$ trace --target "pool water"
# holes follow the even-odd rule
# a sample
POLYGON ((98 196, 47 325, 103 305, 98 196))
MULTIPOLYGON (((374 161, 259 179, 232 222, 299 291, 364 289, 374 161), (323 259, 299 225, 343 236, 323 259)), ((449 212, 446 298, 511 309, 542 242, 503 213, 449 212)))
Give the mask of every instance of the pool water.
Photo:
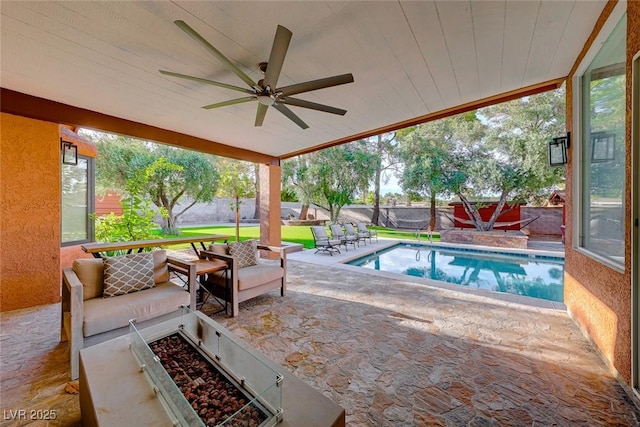
POLYGON ((537 298, 554 301, 563 302, 564 259, 560 257, 505 253, 497 251, 451 248, 420 244, 402 243, 380 251, 352 260, 348 264, 366 268, 447 282, 464 286, 537 298))

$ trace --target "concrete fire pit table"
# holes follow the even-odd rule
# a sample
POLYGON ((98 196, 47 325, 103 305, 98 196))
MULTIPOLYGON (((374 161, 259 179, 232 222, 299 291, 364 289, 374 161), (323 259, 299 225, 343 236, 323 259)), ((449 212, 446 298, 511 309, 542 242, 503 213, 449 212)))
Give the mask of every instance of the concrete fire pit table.
MULTIPOLYGON (((180 391, 165 393, 153 389, 153 369, 146 366, 155 363, 149 359, 141 361, 139 353, 141 346, 148 350, 145 337, 167 330, 202 331, 203 327, 210 332, 194 340, 200 344, 215 341, 217 336, 224 339, 224 345, 215 342, 214 359, 229 359, 237 372, 238 360, 257 359, 267 369, 281 375, 281 390, 277 390, 281 413, 279 426, 316 426, 339 427, 345 425, 345 413, 344 409, 279 365, 249 346, 220 325, 200 312, 192 312, 185 308, 189 315, 149 326, 139 325, 141 329, 132 328, 133 333, 81 350, 80 355, 80 403, 83 426, 169 426, 185 424, 184 420, 178 424, 176 416, 166 409, 174 404, 165 398, 180 391)), ((247 382, 251 381, 248 373, 247 382)))

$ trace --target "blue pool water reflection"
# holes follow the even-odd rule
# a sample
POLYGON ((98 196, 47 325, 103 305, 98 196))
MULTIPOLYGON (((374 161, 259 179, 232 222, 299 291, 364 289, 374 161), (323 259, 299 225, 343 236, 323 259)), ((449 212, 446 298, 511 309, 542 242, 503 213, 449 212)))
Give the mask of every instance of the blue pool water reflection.
POLYGON ((376 270, 397 273, 447 282, 470 287, 563 302, 564 258, 558 257, 504 253, 493 251, 477 251, 468 249, 448 248, 428 245, 402 243, 397 245, 351 261, 348 264, 376 270))

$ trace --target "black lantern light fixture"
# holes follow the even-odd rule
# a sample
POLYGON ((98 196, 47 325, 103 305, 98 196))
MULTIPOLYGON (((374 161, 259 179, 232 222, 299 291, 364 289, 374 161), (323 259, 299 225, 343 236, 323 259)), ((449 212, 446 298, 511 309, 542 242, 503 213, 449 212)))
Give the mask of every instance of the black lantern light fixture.
POLYGON ((549 162, 549 166, 560 166, 566 164, 568 161, 568 157, 567 153, 570 146, 570 134, 571 133, 567 132, 566 136, 554 138, 550 141, 548 146, 549 162))
POLYGON ((78 157, 77 146, 71 142, 64 141, 60 137, 61 149, 62 163, 69 165, 78 165, 78 157))

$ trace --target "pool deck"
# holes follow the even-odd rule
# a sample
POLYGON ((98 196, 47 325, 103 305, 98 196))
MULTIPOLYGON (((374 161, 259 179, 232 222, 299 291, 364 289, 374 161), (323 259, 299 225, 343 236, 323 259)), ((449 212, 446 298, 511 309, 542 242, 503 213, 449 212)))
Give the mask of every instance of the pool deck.
MULTIPOLYGON (((288 267, 288 294, 283 298, 275 291, 240 304, 239 316, 232 319, 220 314, 212 317, 238 336, 289 370, 346 409, 348 426, 637 426, 640 421, 640 412, 607 368, 594 348, 564 311, 554 308, 536 307, 454 289, 418 285, 409 278, 390 278, 364 272, 356 267, 346 269, 335 263, 339 258, 317 254, 305 261, 292 254, 288 267), (330 264, 323 263, 325 258, 334 259, 330 264)), ((78 396, 66 393, 69 370, 69 355, 66 343, 59 343, 59 303, 2 313, 0 335, 2 357, 0 365, 1 410, 40 409, 57 410, 57 420, 49 425, 72 426, 80 425, 78 396)), ((0 426, 27 424, 4 421, 0 426)))

